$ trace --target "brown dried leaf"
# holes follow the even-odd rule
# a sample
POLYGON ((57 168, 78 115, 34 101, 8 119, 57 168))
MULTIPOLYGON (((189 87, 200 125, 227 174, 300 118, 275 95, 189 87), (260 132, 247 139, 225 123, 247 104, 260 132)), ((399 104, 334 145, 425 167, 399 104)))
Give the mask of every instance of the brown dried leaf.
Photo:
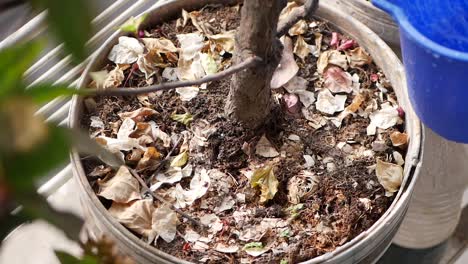
POLYGON ((275 149, 271 143, 266 137, 267 136, 263 135, 257 144, 255 152, 258 155, 262 157, 269 158, 273 158, 279 156, 279 152, 275 149))
POLYGON ((348 64, 346 55, 341 54, 339 51, 335 50, 328 50, 322 53, 321 53, 317 62, 317 72, 321 74, 323 74, 326 68, 331 64, 341 67, 344 71, 348 69, 348 64))
POLYGON ((379 159, 377 159, 376 173, 379 183, 383 186, 387 193, 390 197, 393 193, 397 192, 403 180, 403 169, 401 166, 394 164, 385 162, 379 159))
POLYGON ((261 194, 260 203, 264 203, 274 198, 275 194, 277 193, 278 189, 279 182, 274 174, 274 170, 272 166, 265 166, 265 167, 255 170, 250 180, 251 186, 253 188, 260 186, 261 188, 261 194))
POLYGON ((366 65, 371 63, 372 59, 370 55, 362 48, 360 47, 354 48, 356 49, 346 51, 346 56, 348 61, 351 68, 355 68, 357 67, 366 65))
POLYGON ((294 47, 294 54, 295 54, 303 60, 311 53, 311 48, 310 50, 309 44, 307 44, 302 36, 298 36, 294 47))
POLYGON ((297 36, 302 35, 306 33, 308 29, 308 25, 306 21, 304 20, 300 20, 294 25, 290 28, 288 32, 290 36, 297 36))
POLYGON ((406 133, 402 133, 397 131, 395 132, 393 132, 390 136, 393 146, 398 147, 403 147, 407 145, 408 141, 408 136, 406 133))
POLYGON ((100 188, 98 195, 112 201, 119 203, 128 203, 134 200, 141 199, 140 188, 138 180, 133 177, 127 167, 123 166, 117 171, 115 176, 108 180, 104 182, 98 181, 100 188))
POLYGON ((142 38, 143 43, 144 43, 147 50, 151 52, 151 51, 159 53, 176 53, 179 51, 178 50, 171 40, 164 38, 142 38))
POLYGON ((154 234, 152 226, 153 215, 155 208, 152 200, 143 199, 145 200, 138 200, 128 204, 114 203, 112 205, 109 209, 109 212, 117 221, 136 233, 141 235, 146 238, 154 237, 154 234))
POLYGON ((135 121, 136 122, 140 122, 144 121, 145 118, 153 115, 157 113, 154 109, 143 107, 131 112, 127 112, 121 113, 118 114, 121 119, 129 118, 135 121))

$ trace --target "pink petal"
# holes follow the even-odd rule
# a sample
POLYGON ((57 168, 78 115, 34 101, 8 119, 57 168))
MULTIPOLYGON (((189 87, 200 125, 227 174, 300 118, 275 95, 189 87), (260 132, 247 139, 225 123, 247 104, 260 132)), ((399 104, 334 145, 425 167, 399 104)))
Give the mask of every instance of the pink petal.
POLYGON ((300 109, 300 105, 298 96, 294 94, 285 94, 283 97, 285 106, 288 113, 292 114, 296 114, 299 113, 300 109))
POLYGON ((354 40, 347 40, 338 47, 337 50, 342 51, 340 50, 345 50, 350 49, 354 47, 356 43, 354 40))
POLYGON ((336 32, 332 32, 332 38, 330 44, 333 48, 333 46, 337 47, 339 43, 339 34, 336 32))

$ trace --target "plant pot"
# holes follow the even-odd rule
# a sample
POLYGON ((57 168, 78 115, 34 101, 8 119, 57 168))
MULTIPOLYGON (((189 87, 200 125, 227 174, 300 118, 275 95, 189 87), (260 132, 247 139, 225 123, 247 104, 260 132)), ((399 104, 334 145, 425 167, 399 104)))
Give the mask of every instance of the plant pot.
POLYGON ((372 30, 386 42, 396 51, 399 52, 400 46, 400 41, 399 30, 398 26, 391 16, 374 6, 371 1, 363 0, 331 0, 330 3, 336 5, 340 9, 363 23, 372 30))
MULTIPOLYGON (((392 204, 385 214, 369 229, 334 251, 308 261, 305 263, 373 263, 381 256, 390 244, 406 212, 414 185, 419 171, 422 135, 420 123, 411 108, 406 91, 406 84, 403 66, 391 49, 374 33, 360 22, 337 10, 324 1, 317 12, 318 17, 329 22, 338 28, 344 33, 359 41, 361 46, 365 48, 375 60, 376 64, 381 68, 393 86, 400 104, 406 111, 406 130, 410 137, 404 172, 404 179, 401 187, 392 204)), ((114 240, 123 253, 127 254, 134 258, 137 263, 189 263, 169 255, 144 242, 115 220, 102 204, 91 187, 86 176, 78 152, 72 152, 71 156, 74 173, 80 187, 80 195, 86 218, 96 235, 105 235, 114 240)), ((226 0, 174 0, 148 11, 149 17, 143 27, 148 27, 170 19, 180 14, 182 9, 189 11, 201 8, 207 4, 232 4, 240 1, 226 0)), ((117 31, 104 45, 85 70, 80 86, 85 87, 90 81, 89 73, 98 70, 105 66, 107 54, 117 42, 119 36, 125 34, 117 31)), ((79 128, 84 108, 83 99, 79 97, 74 97, 69 117, 71 128, 79 128)))

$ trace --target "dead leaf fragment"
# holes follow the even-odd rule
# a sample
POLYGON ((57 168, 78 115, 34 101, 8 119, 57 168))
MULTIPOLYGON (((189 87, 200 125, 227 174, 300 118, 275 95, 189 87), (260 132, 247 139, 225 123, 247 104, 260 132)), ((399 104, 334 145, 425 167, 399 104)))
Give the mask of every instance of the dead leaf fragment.
POLYGON ((371 121, 367 129, 367 135, 375 135, 377 127, 383 129, 387 129, 396 125, 400 120, 399 114, 397 106, 393 106, 388 102, 381 105, 381 110, 376 111, 371 113, 369 117, 371 121))
POLYGON ((236 253, 239 249, 240 248, 236 245, 227 245, 222 243, 218 243, 215 248, 216 251, 223 253, 236 253))
POLYGON ((190 183, 190 190, 184 190, 182 186, 179 184, 176 185, 175 192, 176 203, 175 206, 177 208, 184 208, 189 205, 193 204, 194 201, 200 198, 205 195, 209 188, 211 183, 210 178, 206 170, 202 169, 201 171, 197 171, 193 177, 190 183))
POLYGON ((348 70, 348 64, 346 55, 340 54, 342 53, 336 50, 328 50, 322 53, 321 53, 317 62, 317 72, 321 74, 323 74, 325 70, 330 64, 335 65, 340 67, 344 70, 348 70))
POLYGON ((184 87, 176 88, 176 94, 177 92, 180 96, 180 99, 183 101, 190 101, 196 97, 199 93, 199 88, 195 86, 191 86, 189 87, 184 87))
POLYGON ((294 25, 290 28, 288 32, 290 36, 297 36, 302 35, 306 33, 308 29, 308 25, 306 21, 304 20, 300 20, 294 25))
POLYGON ((371 63, 372 59, 370 55, 361 47, 354 48, 356 49, 346 51, 346 56, 348 61, 351 68, 354 68, 366 65, 371 63))
POLYGON ((324 87, 328 89, 333 93, 351 93, 353 90, 352 82, 353 83, 351 75, 347 72, 343 71, 340 67, 334 66, 330 66, 332 67, 328 67, 324 73, 324 77, 325 79, 324 83, 324 87))
POLYGON ((156 233, 155 241, 159 236, 168 243, 172 242, 175 238, 177 230, 177 224, 179 223, 178 218, 176 212, 172 210, 169 206, 163 205, 155 210, 152 217, 152 230, 156 233))
POLYGON ((265 167, 255 170, 250 180, 251 186, 253 188, 260 186, 261 190, 261 194, 260 203, 264 203, 274 198, 275 194, 277 193, 278 189, 279 182, 274 174, 274 170, 272 166, 265 166, 265 167))
POLYGON ((300 204, 301 200, 306 199, 312 195, 317 188, 318 178, 312 173, 308 171, 302 171, 299 175, 294 176, 289 179, 287 188, 288 192, 288 200, 293 204, 300 204))
POLYGON ((232 54, 234 52, 235 42, 235 36, 236 30, 232 30, 230 31, 225 32, 215 35, 208 36, 210 42, 214 43, 216 47, 216 50, 224 50, 224 51, 232 54))
POLYGON ((178 50, 171 40, 164 38, 142 38, 143 43, 144 43, 146 48, 150 51, 154 51, 160 53, 176 53, 179 51, 178 50))
POLYGON ((347 97, 346 95, 335 95, 334 97, 328 89, 324 89, 319 93, 318 98, 316 104, 317 110, 324 113, 332 115, 336 112, 339 112, 344 110, 344 108, 347 97))
POLYGON ((403 180, 403 168, 399 165, 394 164, 385 162, 377 158, 376 174, 379 182, 384 188, 388 194, 392 195, 393 193, 397 192, 403 180))
POLYGON ((408 141, 408 136, 406 133, 402 133, 397 131, 395 132, 393 132, 390 136, 392 143, 393 146, 398 147, 402 147, 407 145, 408 141))
POLYGON ((282 37, 284 47, 282 57, 277 69, 275 71, 272 78, 271 83, 271 88, 274 89, 278 88, 282 86, 291 80, 296 75, 299 70, 299 67, 296 62, 294 57, 292 40, 288 37, 282 37))
POLYGON ((273 158, 279 156, 279 152, 275 149, 271 143, 266 137, 267 136, 263 135, 257 144, 255 153, 260 156, 262 157, 269 158, 273 158))
POLYGON ((108 56, 109 60, 117 64, 131 64, 137 61, 138 57, 144 53, 144 47, 137 39, 125 36, 121 36, 119 39, 119 43, 113 47, 108 56))
POLYGON ((132 176, 130 172, 126 166, 121 166, 114 177, 104 182, 98 181, 100 188, 98 195, 112 201, 125 204, 135 200, 141 199, 140 188, 138 180, 132 176))
POLYGON ((109 210, 110 215, 114 217, 117 221, 136 233, 148 238, 153 237, 153 233, 152 222, 154 209, 153 201, 145 199, 143 200, 138 200, 128 204, 113 203, 109 210))
POLYGON ((309 44, 307 44, 302 36, 298 36, 294 47, 294 54, 295 54, 300 58, 303 60, 311 53, 311 49, 309 44))
POLYGON ((154 109, 149 108, 145 107, 143 107, 131 112, 127 112, 121 113, 118 114, 121 119, 129 118, 135 121, 136 122, 141 122, 145 120, 145 118, 153 115, 157 113, 154 109))

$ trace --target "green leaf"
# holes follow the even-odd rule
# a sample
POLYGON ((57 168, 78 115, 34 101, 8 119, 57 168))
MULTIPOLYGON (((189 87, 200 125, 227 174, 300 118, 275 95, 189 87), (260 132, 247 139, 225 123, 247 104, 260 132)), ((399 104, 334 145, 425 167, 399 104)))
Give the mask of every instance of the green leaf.
POLYGON ((263 245, 262 242, 250 242, 252 243, 247 243, 243 248, 243 250, 250 249, 254 248, 263 249, 263 245))
POLYGON ((85 47, 86 42, 90 37, 92 32, 90 7, 88 0, 32 0, 37 6, 48 9, 47 19, 50 27, 60 40, 64 42, 66 51, 73 54, 73 58, 78 62, 82 61, 86 58, 87 54, 85 47))
POLYGON ((32 63, 39 54, 42 48, 41 42, 36 41, 31 42, 20 45, 15 45, 14 47, 10 47, 0 51, 0 99, 4 99, 5 97, 18 90, 18 88, 23 88, 24 86, 21 82, 24 73, 32 63))
POLYGON ((170 165, 172 167, 183 167, 187 162, 189 158, 187 151, 184 151, 175 157, 172 161, 170 165))
POLYGON ((171 119, 173 119, 173 120, 181 123, 187 126, 193 121, 193 117, 190 113, 180 114, 175 114, 175 113, 171 115, 171 119))
POLYGON ((280 264, 288 264, 289 263, 288 260, 284 259, 283 258, 280 262, 280 264))
POLYGON ((91 256, 87 255, 82 258, 84 259, 79 259, 65 252, 57 250, 55 250, 55 253, 61 264, 99 264, 98 260, 95 258, 91 256))
POLYGON ((69 97, 74 95, 78 95, 85 96, 91 94, 85 89, 77 89, 73 87, 69 87, 65 85, 41 84, 40 84, 30 87, 24 91, 25 95, 32 98, 37 104, 40 104, 48 102, 53 99, 60 96, 64 96, 69 97))
POLYGON ((258 186, 261 187, 261 195, 260 202, 263 203, 267 202, 269 200, 273 199, 278 190, 279 183, 275 175, 274 176, 274 171, 272 166, 266 166, 256 170, 253 174, 250 181, 252 189, 258 186))
POLYGON ((125 32, 132 33, 134 33, 136 36, 138 33, 138 31, 141 25, 146 19, 148 15, 149 14, 144 14, 138 18, 132 17, 121 26, 120 27, 119 29, 125 32))

